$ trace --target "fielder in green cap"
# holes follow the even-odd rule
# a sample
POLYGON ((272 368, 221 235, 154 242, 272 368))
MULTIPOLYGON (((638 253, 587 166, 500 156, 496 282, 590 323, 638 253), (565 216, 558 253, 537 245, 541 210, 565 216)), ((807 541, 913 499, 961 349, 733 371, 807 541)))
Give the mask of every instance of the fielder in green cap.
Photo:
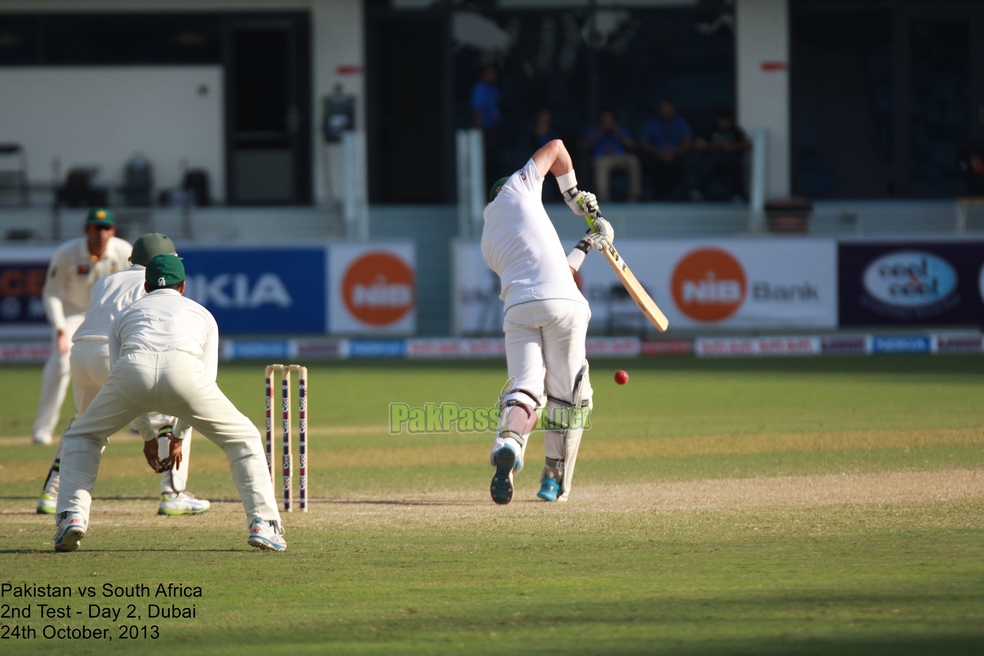
MULTIPOLYGON (((188 424, 213 442, 225 453, 247 517, 248 545, 267 551, 285 551, 287 546, 259 431, 228 399, 216 384, 219 338, 218 327, 212 314, 199 304, 185 296, 185 271, 181 260, 171 252, 151 256, 144 271, 143 286, 148 293, 117 313, 109 329, 108 348, 112 374, 83 414, 73 422, 63 438, 64 446, 60 468, 61 482, 56 505, 57 531, 54 538, 55 551, 75 551, 88 530, 92 496, 101 457, 110 437, 142 414, 157 411, 177 418, 172 432, 166 433, 167 455, 162 458, 157 442, 145 443, 144 456, 154 471, 171 471, 173 477, 187 468, 183 432, 178 428, 188 424)), ((180 498, 192 507, 196 499, 180 498)))
MULTIPOLYGON (((89 304, 85 312, 85 319, 75 332, 70 358, 73 393, 77 410, 76 417, 81 416, 109 378, 111 367, 108 343, 112 322, 122 310, 145 296, 145 266, 153 257, 164 254, 177 255, 173 241, 162 233, 148 233, 137 239, 130 254, 131 268, 103 278, 93 287, 89 304)), ((159 443, 168 443, 167 436, 175 433, 182 441, 183 463, 190 460, 191 425, 176 424, 175 418, 155 412, 139 416, 132 424, 144 440, 145 458, 157 460, 159 443)), ((187 492, 188 465, 178 470, 163 471, 161 478, 161 493, 158 514, 169 515, 198 514, 209 510, 210 502, 187 492)), ((41 514, 55 514, 60 484, 60 464, 64 442, 60 439, 36 511, 41 514)))
POLYGON ((53 351, 45 366, 36 419, 32 431, 34 444, 51 444, 54 430, 61 416, 61 409, 69 384, 69 357, 74 333, 84 319, 92 288, 101 278, 129 268, 130 244, 115 236, 115 223, 110 212, 100 207, 88 211, 84 227, 85 236, 68 241, 57 249, 50 261, 42 294, 45 314, 53 332, 53 351))
POLYGON ((151 258, 147 264, 145 272, 145 287, 148 293, 158 289, 171 288, 183 292, 182 284, 185 280, 185 271, 181 259, 171 254, 162 254, 151 258))

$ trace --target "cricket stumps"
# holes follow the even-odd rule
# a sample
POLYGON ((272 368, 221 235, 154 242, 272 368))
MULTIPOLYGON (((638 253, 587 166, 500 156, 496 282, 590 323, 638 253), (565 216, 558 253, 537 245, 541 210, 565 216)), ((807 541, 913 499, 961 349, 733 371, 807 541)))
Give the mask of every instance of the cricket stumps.
POLYGON ((273 428, 274 384, 275 371, 281 372, 281 404, 283 451, 282 459, 284 511, 293 512, 293 461, 291 431, 291 380, 293 371, 298 371, 298 404, 299 506, 302 512, 308 511, 307 477, 307 414, 308 382, 307 367, 296 365, 271 364, 265 368, 265 386, 266 456, 270 477, 276 487, 273 463, 273 452, 274 432, 273 428))

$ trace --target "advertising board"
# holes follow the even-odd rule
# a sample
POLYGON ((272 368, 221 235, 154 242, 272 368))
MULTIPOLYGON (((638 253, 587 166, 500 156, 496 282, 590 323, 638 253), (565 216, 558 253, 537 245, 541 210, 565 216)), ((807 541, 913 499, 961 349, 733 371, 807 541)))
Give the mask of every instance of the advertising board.
POLYGON ((928 241, 842 242, 839 246, 839 314, 841 326, 981 326, 984 321, 984 241, 971 240, 951 241, 928 241))

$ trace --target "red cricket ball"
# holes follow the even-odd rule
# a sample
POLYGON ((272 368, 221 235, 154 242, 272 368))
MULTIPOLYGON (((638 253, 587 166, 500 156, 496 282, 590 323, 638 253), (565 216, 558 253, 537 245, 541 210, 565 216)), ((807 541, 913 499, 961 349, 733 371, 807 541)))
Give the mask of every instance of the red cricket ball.
POLYGON ((623 385, 627 383, 629 379, 629 376, 626 371, 620 370, 615 373, 614 378, 615 382, 619 385, 623 385))

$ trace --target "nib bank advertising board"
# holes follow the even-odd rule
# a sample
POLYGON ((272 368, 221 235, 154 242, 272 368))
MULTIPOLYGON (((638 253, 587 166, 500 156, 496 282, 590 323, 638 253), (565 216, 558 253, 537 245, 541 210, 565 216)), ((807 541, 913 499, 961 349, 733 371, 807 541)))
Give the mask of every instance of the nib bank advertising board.
MULTIPOLYGON (((616 246, 629 267, 670 320, 670 329, 745 329, 837 326, 837 246, 834 240, 773 238, 765 239, 696 241, 672 240, 617 240, 616 246)), ((485 266, 478 243, 459 243, 455 257, 456 285, 456 323, 462 335, 501 333, 502 313, 498 280, 485 266)), ((591 305, 591 330, 596 333, 646 329, 648 325, 601 253, 589 253, 579 273, 578 284, 591 305)))
POLYGON ((839 313, 841 326, 951 326, 984 324, 984 241, 977 240, 946 241, 842 242, 839 246, 839 313))
POLYGON ((205 306, 214 315, 222 334, 274 334, 297 333, 364 334, 408 334, 415 330, 414 248, 412 244, 335 245, 310 247, 224 248, 178 247, 186 266, 188 286, 187 295, 205 306))

